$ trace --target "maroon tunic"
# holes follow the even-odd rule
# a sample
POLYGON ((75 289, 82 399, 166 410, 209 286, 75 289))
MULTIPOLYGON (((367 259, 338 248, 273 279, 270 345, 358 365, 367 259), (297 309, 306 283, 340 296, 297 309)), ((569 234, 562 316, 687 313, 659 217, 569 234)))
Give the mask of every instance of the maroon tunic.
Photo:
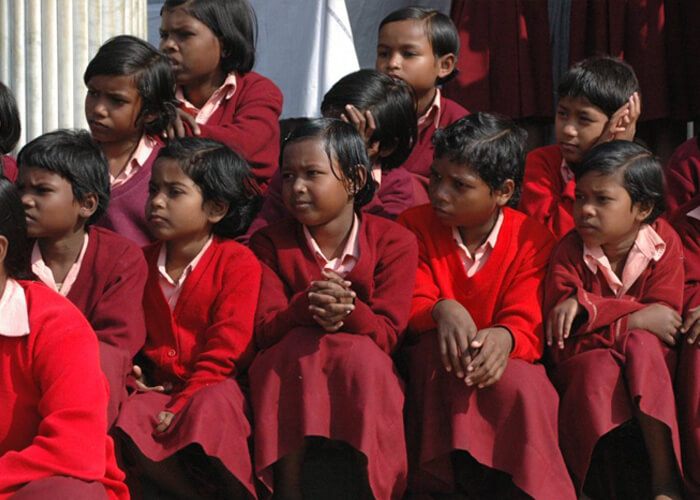
POLYGON ((400 498, 405 488, 407 470, 403 418, 403 387, 389 355, 397 345, 406 325, 417 263, 417 250, 414 236, 395 223, 369 214, 362 214, 359 236, 359 261, 346 277, 357 295, 354 312, 346 318, 341 332, 327 334, 317 325, 308 309, 307 290, 311 281, 323 279, 320 268, 309 250, 300 223, 287 220, 263 228, 252 237, 251 246, 263 263, 263 289, 258 306, 256 325, 256 342, 261 350, 250 368, 251 396, 255 418, 255 434, 256 472, 268 488, 273 488, 273 464, 302 445, 306 436, 319 436, 348 443, 366 456, 369 484, 376 499, 400 498))
POLYGON ((689 209, 685 206, 693 202, 700 193, 700 152, 699 137, 693 137, 682 144, 676 149, 666 165, 665 174, 667 185, 667 218, 671 220, 678 215, 682 218, 689 209))
POLYGON ((0 155, 0 167, 2 167, 1 171, 4 176, 14 183, 16 180, 18 175, 18 171, 15 158, 9 155, 0 155))
POLYGON ((633 400, 642 412, 664 423, 670 429, 676 456, 680 464, 680 447, 672 380, 676 357, 675 353, 652 333, 641 329, 629 330, 627 326, 629 315, 652 304, 660 303, 680 312, 682 307, 683 274, 683 250, 678 236, 665 220, 659 219, 652 226, 668 247, 660 260, 651 263, 623 297, 617 299, 600 273, 593 274, 584 263, 582 241, 577 232, 571 232, 561 240, 553 252, 545 287, 545 318, 554 306, 574 293, 587 314, 585 321, 573 330, 563 349, 550 348, 549 353, 553 366, 551 374, 561 398, 559 422, 561 447, 570 470, 578 487, 583 487, 595 445, 602 436, 634 417, 633 400))

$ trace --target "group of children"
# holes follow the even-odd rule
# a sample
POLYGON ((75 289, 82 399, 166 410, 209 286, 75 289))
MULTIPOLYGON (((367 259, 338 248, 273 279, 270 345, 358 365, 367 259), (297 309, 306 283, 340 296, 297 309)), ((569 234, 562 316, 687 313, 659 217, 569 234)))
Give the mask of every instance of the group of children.
MULTIPOLYGON (((471 114, 440 94, 439 85, 453 76, 460 45, 451 20, 433 9, 407 8, 392 13, 380 24, 376 68, 347 75, 325 94, 321 118, 302 122, 280 143, 281 94, 272 82, 254 72, 254 14, 245 0, 166 0, 162 12, 160 52, 137 38, 122 35, 105 43, 85 70, 87 131, 58 130, 29 141, 16 157, 3 156, 0 183, 0 353, 0 498, 241 498, 302 499, 329 490, 362 498, 576 498, 588 486, 596 449, 609 436, 632 426, 642 437, 648 457, 648 491, 657 499, 700 498, 700 269, 697 142, 668 173, 677 186, 667 198, 663 169, 650 152, 633 142, 641 101, 634 72, 622 61, 600 56, 574 65, 561 83, 555 123, 556 144, 525 155, 525 132, 508 119, 485 113, 471 114), (308 462, 321 455, 355 479, 341 488, 322 475, 308 476, 308 462)), ((20 136, 17 109, 7 88, 0 85, 0 148, 9 154, 20 136)))

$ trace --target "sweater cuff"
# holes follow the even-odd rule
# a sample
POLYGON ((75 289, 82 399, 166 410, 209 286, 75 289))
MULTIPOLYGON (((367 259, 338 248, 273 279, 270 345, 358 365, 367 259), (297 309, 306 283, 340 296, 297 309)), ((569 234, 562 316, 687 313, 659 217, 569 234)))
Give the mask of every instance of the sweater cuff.
POLYGON ((365 303, 356 298, 355 303, 355 307, 351 314, 343 320, 344 326, 342 330, 350 333, 354 333, 366 335, 376 334, 376 323, 372 319, 375 315, 371 308, 365 303))

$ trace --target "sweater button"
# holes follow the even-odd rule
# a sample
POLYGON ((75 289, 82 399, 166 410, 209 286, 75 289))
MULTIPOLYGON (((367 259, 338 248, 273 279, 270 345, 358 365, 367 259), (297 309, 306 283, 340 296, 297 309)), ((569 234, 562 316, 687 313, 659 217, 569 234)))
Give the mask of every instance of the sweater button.
POLYGON ((174 349, 170 349, 167 353, 168 356, 171 357, 175 357, 176 355, 176 351, 174 349))

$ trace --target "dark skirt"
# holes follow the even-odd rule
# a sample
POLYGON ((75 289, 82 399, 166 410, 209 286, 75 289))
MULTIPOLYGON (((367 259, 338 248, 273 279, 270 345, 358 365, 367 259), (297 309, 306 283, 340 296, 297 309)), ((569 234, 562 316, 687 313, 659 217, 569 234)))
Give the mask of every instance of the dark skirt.
POLYGON ((83 481, 76 478, 61 476, 54 476, 43 479, 30 482, 15 493, 11 498, 13 500, 43 500, 47 499, 58 500, 107 500, 110 498, 107 493, 104 485, 97 481, 89 482, 83 481))
POLYGON ((676 381, 676 390, 679 422, 682 450, 682 460, 685 474, 686 498, 698 500, 700 496, 700 347, 683 343, 679 360, 676 381))

